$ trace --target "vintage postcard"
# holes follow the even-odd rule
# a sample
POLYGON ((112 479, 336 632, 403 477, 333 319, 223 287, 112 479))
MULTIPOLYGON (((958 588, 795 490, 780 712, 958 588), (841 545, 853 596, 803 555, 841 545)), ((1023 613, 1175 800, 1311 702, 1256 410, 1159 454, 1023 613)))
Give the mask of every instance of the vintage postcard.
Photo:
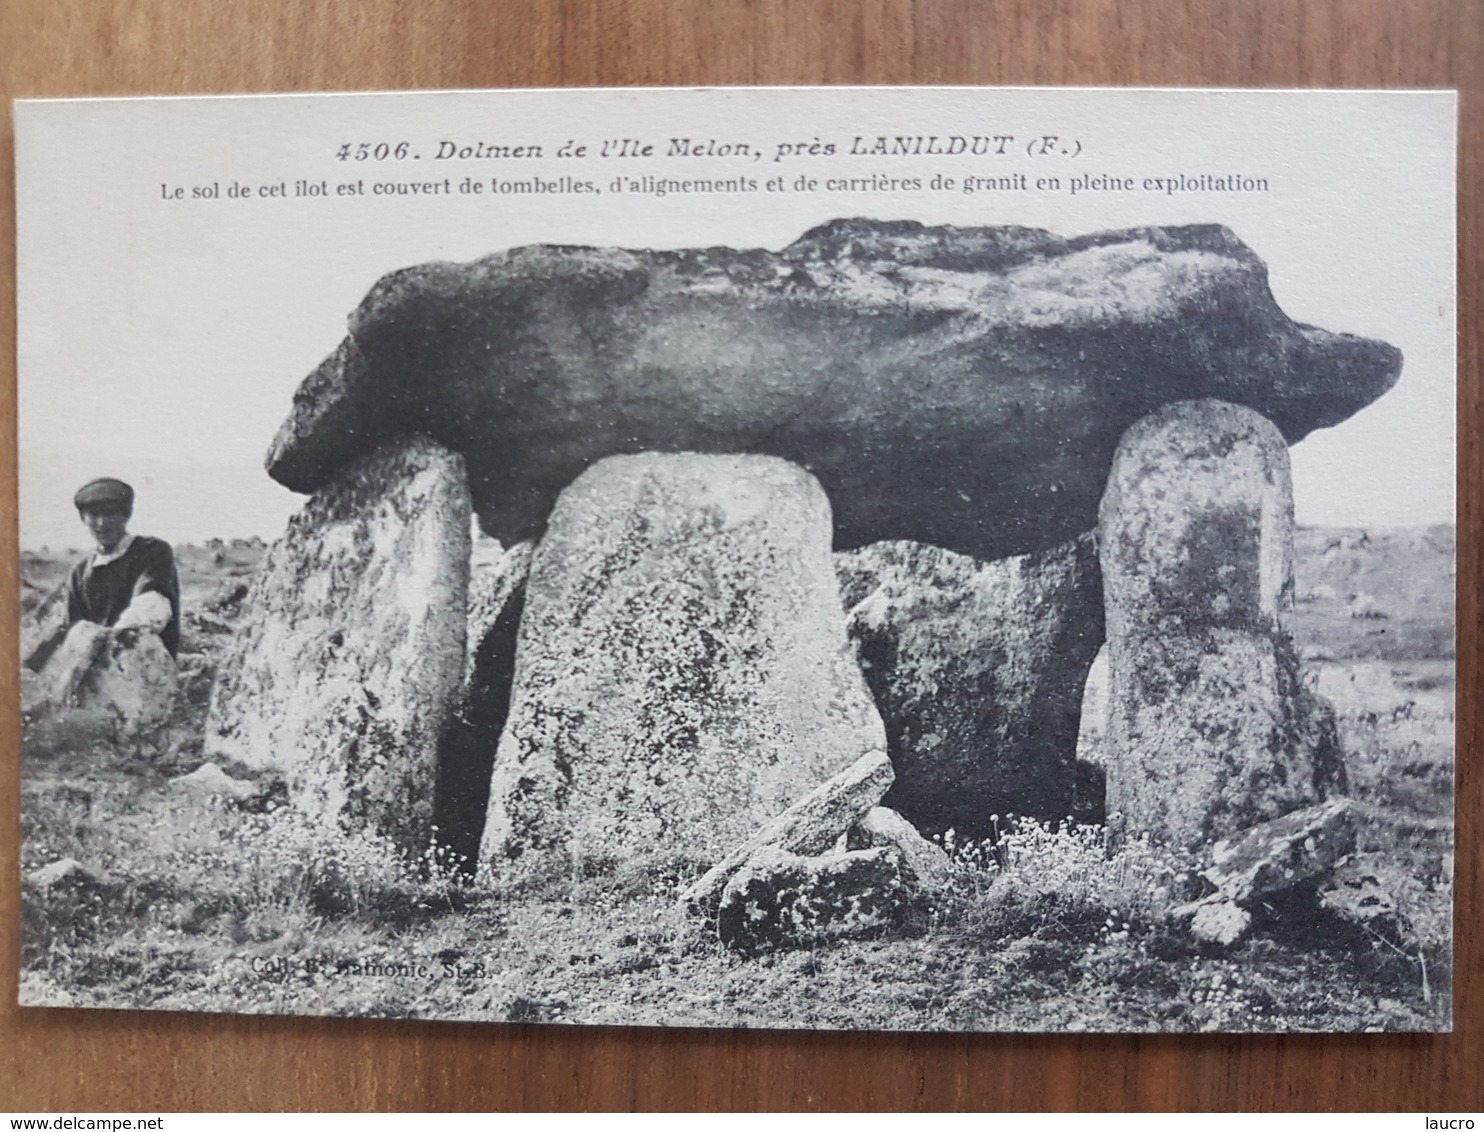
POLYGON ((1434 1031, 1451 1029, 1455 666, 1455 95, 1451 93, 928 88, 520 90, 17 103, 24 1005, 637 1025, 994 1031, 1434 1031))

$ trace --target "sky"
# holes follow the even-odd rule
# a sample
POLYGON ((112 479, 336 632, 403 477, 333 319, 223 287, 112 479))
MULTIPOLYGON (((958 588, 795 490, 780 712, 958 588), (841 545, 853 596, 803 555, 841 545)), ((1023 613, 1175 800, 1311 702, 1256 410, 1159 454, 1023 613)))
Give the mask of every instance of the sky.
POLYGON ((261 460, 299 382, 344 336, 346 316, 386 271, 435 259, 466 260, 530 242, 636 247, 782 247, 829 218, 855 216, 961 225, 1025 224, 1068 235, 1134 226, 1224 222, 1266 260, 1276 301, 1294 320, 1393 342, 1406 357, 1400 384, 1372 407, 1292 448, 1297 520, 1315 526, 1395 526, 1453 522, 1455 465, 1454 102, 1450 93, 1196 92, 955 89, 573 91, 28 102, 17 105, 21 547, 80 546, 87 541, 69 501, 77 485, 99 474, 123 477, 139 490, 134 528, 179 542, 277 533, 303 501, 264 474, 261 460), (569 176, 605 186, 616 176, 784 178, 785 190, 734 196, 461 196, 462 180, 569 176), (887 176, 1056 176, 1057 190, 1014 192, 794 192, 796 178, 887 176), (1070 190, 1073 176, 1099 182, 1233 173, 1267 180, 1267 193, 1070 190), (858 156, 877 136, 1015 138, 994 155, 858 156), (664 157, 672 137, 749 145, 759 156, 664 157), (443 147, 541 145, 541 158, 436 158, 443 147), (378 185, 447 182, 451 195, 372 195, 378 185), (627 138, 657 154, 604 158, 627 138), (326 196, 294 196, 297 181, 327 188, 326 196), (581 156, 556 157, 564 143, 587 148, 581 156))

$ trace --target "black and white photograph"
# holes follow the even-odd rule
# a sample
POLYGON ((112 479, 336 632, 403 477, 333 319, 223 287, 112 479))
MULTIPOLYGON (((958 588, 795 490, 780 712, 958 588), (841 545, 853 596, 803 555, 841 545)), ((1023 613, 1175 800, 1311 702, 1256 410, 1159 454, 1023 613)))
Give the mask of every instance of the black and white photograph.
POLYGON ((22 776, 22 1005, 505 1022, 881 1031, 1298 1032, 1450 1031, 1452 1024, 1455 642, 1454 114, 1451 92, 730 88, 35 101, 17 104, 22 776))

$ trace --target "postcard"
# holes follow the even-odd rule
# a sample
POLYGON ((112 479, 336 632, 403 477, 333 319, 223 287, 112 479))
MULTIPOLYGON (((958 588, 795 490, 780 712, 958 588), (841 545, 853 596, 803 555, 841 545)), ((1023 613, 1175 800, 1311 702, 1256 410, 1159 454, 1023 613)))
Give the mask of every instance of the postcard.
POLYGON ((23 1005, 624 1025, 959 1031, 1435 1031, 1451 1029, 1455 708, 1455 94, 1451 92, 923 88, 529 90, 32 101, 17 104, 23 1005))

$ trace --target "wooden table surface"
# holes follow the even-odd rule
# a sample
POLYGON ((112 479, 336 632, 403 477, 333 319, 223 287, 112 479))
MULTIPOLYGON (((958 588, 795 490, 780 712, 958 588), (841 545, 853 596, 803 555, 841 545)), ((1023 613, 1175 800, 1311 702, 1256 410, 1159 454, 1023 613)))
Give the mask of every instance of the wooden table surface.
MULTIPOLYGON (((1479 531, 1481 350, 1484 328, 1484 0, 652 0, 0 0, 0 96, 46 96, 576 85, 925 83, 1223 86, 1456 87, 1461 90, 1460 211, 1460 528, 1479 531)), ((1478 764, 1477 647, 1484 581, 1475 539, 1459 541, 1459 686, 1456 1033, 1442 1036, 902 1036, 331 1021, 17 1008, 19 771, 15 649, 0 649, 4 712, 0 844, 0 1109, 49 1111, 219 1109, 1075 1109, 1484 1109, 1484 774, 1478 764)), ((8 112, 0 121, 0 365, 4 377, 2 593, 3 633, 16 640, 13 150, 8 112)))

